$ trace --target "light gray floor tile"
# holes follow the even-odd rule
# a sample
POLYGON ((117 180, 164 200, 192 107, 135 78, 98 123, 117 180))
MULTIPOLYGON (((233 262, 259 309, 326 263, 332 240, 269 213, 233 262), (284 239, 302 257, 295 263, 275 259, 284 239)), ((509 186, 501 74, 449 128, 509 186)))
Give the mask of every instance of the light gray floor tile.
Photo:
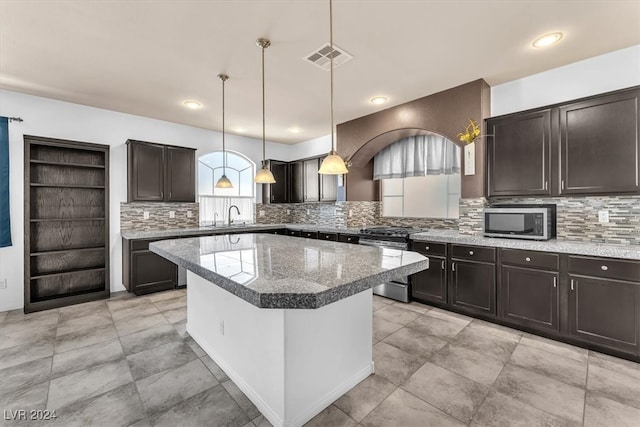
POLYGON ((136 318, 144 316, 148 316, 159 313, 159 310, 152 304, 148 303, 146 304, 139 304, 129 307, 124 307, 120 309, 113 311, 111 315, 114 321, 121 321, 124 319, 132 318, 136 318))
POLYGON ((328 407, 307 423, 306 422, 305 427, 324 427, 328 426, 337 427, 354 427, 358 424, 342 411, 333 405, 328 407))
POLYGON ((386 305, 394 304, 396 302, 395 301, 385 297, 382 297, 378 295, 373 295, 373 300, 375 304, 376 302, 381 304, 386 305))
POLYGON ((196 355, 198 357, 202 357, 206 355, 206 352, 190 337, 188 337, 183 340, 189 345, 189 346, 196 355))
POLYGON ((420 330, 407 328, 402 328, 392 334, 382 341, 409 353, 416 354, 427 358, 442 348, 448 343, 445 340, 432 336, 420 330))
POLYGON ((174 324, 187 320, 187 312, 186 308, 177 308, 175 309, 169 310, 162 312, 163 315, 169 323, 174 324))
POLYGON ((433 336, 448 340, 451 339, 464 329, 469 322, 444 320, 439 318, 428 315, 434 310, 431 310, 406 325, 406 327, 419 330, 433 336))
POLYGON ((8 311, 2 311, 4 312, 0 312, 0 323, 2 323, 6 317, 8 313, 8 311))
POLYGON ((33 386, 39 384, 48 380, 50 376, 52 360, 51 357, 38 359, 18 365, 10 367, 0 370, 0 398, 10 395, 19 390, 24 391, 33 386))
POLYGON ((5 321, 0 326, 0 350, 9 348, 24 344, 48 340, 56 337, 56 324, 47 323, 39 324, 30 322, 28 327, 23 326, 20 322, 12 323, 5 321))
POLYGON ((256 427, 272 427, 272 424, 262 415, 261 415, 253 420, 252 421, 252 425, 256 427))
POLYGON ((447 345, 431 357, 431 362, 479 383, 487 385, 492 385, 500 373, 506 362, 501 361, 467 348, 454 345, 447 345))
POLYGON ((369 415, 363 420, 362 425, 368 427, 384 427, 391 426, 414 427, 447 427, 452 426, 461 427, 465 424, 401 389, 397 389, 379 406, 369 415))
POLYGON ((109 310, 113 313, 124 309, 128 309, 132 307, 148 305, 152 305, 149 297, 142 297, 134 296, 132 297, 113 300, 111 298, 107 303, 109 310))
POLYGON ((48 310, 26 314, 21 310, 14 310, 7 312, 5 319, 2 323, 0 330, 4 331, 9 329, 16 330, 14 329, 29 330, 34 330, 40 328, 44 328, 57 325, 59 316, 59 309, 54 309, 52 310, 48 310))
POLYGON ((467 329, 485 333, 494 336, 507 340, 516 342, 516 343, 520 341, 523 335, 523 332, 510 328, 501 325, 495 324, 478 319, 474 319, 467 327, 467 329))
POLYGON ((373 348, 373 357, 375 365, 375 373, 380 376, 397 385, 402 384, 408 378, 426 361, 426 357, 408 353, 395 347, 380 341, 373 348))
POLYGON ((89 315, 102 315, 110 318, 110 313, 108 309, 106 301, 101 300, 99 301, 95 301, 63 307, 59 309, 59 325, 72 319, 83 317, 89 315))
POLYGON ((583 417, 584 399, 585 391, 581 389, 553 379, 513 365, 507 364, 493 386, 500 392, 539 409, 572 422, 581 422, 583 417))
POLYGON ((168 299, 172 299, 180 297, 185 295, 184 293, 178 290, 169 290, 171 291, 167 291, 150 294, 148 297, 150 301, 154 303, 160 301, 168 299))
POLYGON ((219 382, 224 382, 229 379, 225 372, 207 355, 204 355, 201 359, 204 364, 219 382))
POLYGON ((375 299, 373 301, 373 310, 374 312, 382 308, 390 304, 388 304, 375 299))
POLYGON ((591 351, 589 353, 589 365, 594 366, 622 373, 625 375, 636 378, 640 381, 640 363, 626 360, 600 353, 591 351))
POLYGON ((353 388, 337 400, 334 404, 337 407, 353 419, 358 422, 362 421, 366 416, 395 390, 397 386, 378 375, 371 375, 353 388))
POLYGON ((458 324, 462 324, 466 326, 468 324, 474 319, 468 316, 445 310, 438 308, 434 308, 425 313, 430 316, 438 318, 444 320, 453 322, 458 324))
POLYGON ((396 331, 402 328, 402 325, 377 316, 374 313, 373 320, 373 337, 375 341, 379 341, 390 335, 396 331))
POLYGON ((98 365, 110 362, 114 362, 124 358, 124 355, 119 340, 115 339, 107 342, 102 342, 61 353, 55 354, 53 358, 52 375, 53 378, 60 377, 98 365))
POLYGON ((401 305, 400 306, 405 309, 408 310, 416 312, 420 314, 424 314, 428 311, 432 309, 432 307, 416 302, 411 302, 409 303, 405 303, 401 305))
POLYGON ((57 331, 57 337, 71 333, 83 331, 99 326, 112 324, 111 314, 107 311, 101 313, 89 314, 79 317, 73 317, 59 321, 57 331))
POLYGON ((517 345, 518 340, 514 341, 495 334, 488 333, 485 327, 475 327, 473 322, 456 335, 451 343, 467 348, 503 361, 508 361, 517 345))
POLYGON ((640 409, 620 403, 614 400, 587 392, 584 421, 584 427, 599 427, 604 426, 627 427, 638 427, 640 424, 640 409))
POLYGON ((248 417, 239 406, 220 384, 207 390, 189 398, 177 404, 167 411, 152 417, 152 423, 155 427, 196 426, 218 427, 219 426, 242 426, 250 421, 248 417))
POLYGON ((106 393, 84 400, 63 408, 57 411, 58 418, 53 422, 46 424, 53 426, 76 427, 85 427, 89 426, 96 427, 125 427, 137 422, 145 417, 145 412, 134 384, 130 383, 112 390, 106 393))
POLYGON ((180 366, 197 358, 196 356, 186 343, 182 342, 172 342, 142 352, 127 356, 133 377, 138 380, 165 370, 180 366))
POLYGON ((411 376, 401 388, 407 391, 464 423, 470 422, 475 412, 484 400, 490 388, 428 362, 411 376))
POLYGON ((519 344, 511 356, 511 363, 578 387, 584 388, 586 384, 587 370, 587 362, 572 359, 522 344, 519 344))
POLYGON ((5 392, 0 387, 0 407, 3 410, 19 410, 32 409, 36 410, 41 409, 46 409, 47 398, 49 387, 49 381, 44 381, 44 382, 37 384, 30 383, 24 386, 5 392))
POLYGON ((95 344, 115 339, 117 336, 116 330, 112 323, 99 326, 89 329, 75 332, 56 337, 55 352, 60 353, 95 344))
POLYGON ((187 296, 181 295, 176 298, 168 299, 163 299, 155 302, 154 304, 156 308, 161 311, 165 311, 183 307, 186 307, 187 301, 187 296))
POLYGON ((136 382, 136 386, 148 414, 152 414, 169 409, 172 406, 186 399, 212 387, 218 384, 218 382, 199 359, 195 359, 187 364, 152 375, 136 382))
POLYGON ((2 369, 24 363, 41 358, 52 356, 54 348, 54 338, 50 336, 50 338, 39 341, 24 344, 0 350, 0 369, 2 369))
POLYGON ((420 314, 414 311, 408 310, 399 305, 395 304, 386 306, 375 312, 375 316, 380 317, 387 320, 392 322, 397 323, 404 325, 416 319, 420 314))
POLYGON ((590 365, 588 370, 587 389, 597 394, 633 407, 640 408, 640 382, 637 377, 628 375, 623 371, 616 371, 605 369, 595 365, 590 365))
POLYGON ((115 326, 120 337, 136 332, 163 324, 167 324, 167 321, 161 313, 156 313, 154 314, 131 317, 119 320, 115 322, 115 326))
POLYGON ((255 419, 261 415, 259 411, 255 406, 248 398, 232 381, 228 380, 223 383, 222 385, 246 414, 248 415, 250 419, 255 419))
MULTIPOLYGON (((183 338, 184 338, 189 335, 188 334, 186 330, 186 323, 187 323, 186 319, 185 319, 174 323, 175 322, 170 322, 179 335, 183 338)), ((166 315, 165 318, 167 317, 166 315)))
POLYGON ((562 427, 579 426, 581 423, 572 423, 566 420, 554 416, 505 395, 498 392, 492 391, 489 394, 475 416, 470 426, 475 427, 562 427))
POLYGON ((123 336, 120 340, 125 354, 133 354, 175 341, 181 341, 182 339, 176 330, 170 324, 161 324, 161 325, 123 336))
POLYGON ((582 362, 586 361, 588 358, 588 350, 568 344, 563 343, 534 335, 525 333, 522 337, 520 343, 532 347, 537 348, 582 362))
POLYGON ((127 384, 133 381, 132 377, 125 360, 121 360, 91 367, 82 371, 79 371, 66 376, 51 380, 47 407, 52 410, 61 408, 68 405, 96 396, 127 384))

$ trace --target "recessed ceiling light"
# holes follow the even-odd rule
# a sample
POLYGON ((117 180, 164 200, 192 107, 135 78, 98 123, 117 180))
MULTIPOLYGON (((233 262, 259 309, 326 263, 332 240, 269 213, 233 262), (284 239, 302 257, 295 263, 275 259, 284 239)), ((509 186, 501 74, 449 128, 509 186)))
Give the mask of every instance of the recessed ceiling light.
POLYGON ((388 100, 388 98, 384 96, 377 96, 370 99, 370 103, 377 105, 383 104, 387 102, 388 100))
POLYGON ((532 45, 535 47, 546 47, 556 43, 562 39, 563 35, 561 32, 555 32, 553 33, 547 34, 540 37, 533 41, 532 45))
POLYGON ((287 130, 292 133, 300 133, 304 130, 302 128, 298 127, 291 127, 287 130))
POLYGON ((202 104, 200 102, 193 100, 185 100, 183 103, 184 106, 191 109, 198 109, 202 108, 202 104))

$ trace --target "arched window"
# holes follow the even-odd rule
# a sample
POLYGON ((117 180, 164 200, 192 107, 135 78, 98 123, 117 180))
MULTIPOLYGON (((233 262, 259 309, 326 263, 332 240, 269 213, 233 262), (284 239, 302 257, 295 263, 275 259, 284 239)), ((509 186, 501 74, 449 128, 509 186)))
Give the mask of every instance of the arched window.
POLYGON ((198 190, 200 206, 200 222, 205 223, 212 223, 215 217, 218 222, 227 221, 228 210, 231 205, 236 205, 240 211, 240 215, 236 214, 235 209, 232 215, 233 221, 253 221, 254 199, 255 185, 253 181, 255 174, 255 165, 251 160, 239 153, 231 152, 227 150, 224 154, 226 158, 226 174, 232 183, 234 188, 215 188, 215 184, 223 173, 223 151, 217 151, 201 156, 198 160, 198 190))

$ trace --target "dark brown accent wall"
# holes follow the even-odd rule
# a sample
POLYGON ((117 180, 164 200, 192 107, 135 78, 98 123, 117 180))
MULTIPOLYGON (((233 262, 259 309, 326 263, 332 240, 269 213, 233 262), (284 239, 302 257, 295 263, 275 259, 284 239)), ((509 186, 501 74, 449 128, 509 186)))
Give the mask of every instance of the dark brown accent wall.
MULTIPOLYGON (((470 118, 482 124, 485 118, 490 117, 490 87, 482 78, 475 81, 421 98, 416 100, 337 125, 337 152, 352 163, 349 173, 346 177, 346 196, 348 201, 379 200, 378 183, 372 180, 372 157, 383 148, 404 137, 429 132, 440 134, 458 143, 457 135, 464 127, 470 118)), ((462 197, 466 199, 485 196, 485 140, 476 141, 476 175, 462 176, 462 197)))

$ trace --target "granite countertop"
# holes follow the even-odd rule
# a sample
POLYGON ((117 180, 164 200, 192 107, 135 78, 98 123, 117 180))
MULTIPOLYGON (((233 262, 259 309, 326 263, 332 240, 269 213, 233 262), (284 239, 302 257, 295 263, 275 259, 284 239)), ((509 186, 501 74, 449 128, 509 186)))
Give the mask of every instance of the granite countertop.
POLYGON ((187 269, 254 305, 261 308, 315 309, 355 294, 392 279, 413 274, 428 268, 429 263, 427 258, 415 252, 340 243, 269 234, 241 234, 237 235, 223 235, 159 241, 150 244, 150 250, 187 269))
POLYGON ((361 229, 357 228, 333 227, 310 224, 239 224, 238 225, 228 226, 219 225, 215 227, 208 226, 161 230, 150 230, 146 231, 128 230, 121 231, 122 237, 129 240, 142 239, 169 238, 174 237, 203 235, 226 234, 230 232, 243 232, 272 230, 284 228, 295 230, 305 230, 332 233, 352 234, 357 235, 361 229))
POLYGON ((410 239, 420 241, 432 241, 450 243, 456 243, 483 246, 550 252, 592 256, 606 257, 635 260, 640 260, 640 246, 591 243, 587 242, 581 242, 559 241, 554 239, 547 241, 535 241, 501 238, 491 238, 479 236, 459 234, 456 230, 432 230, 423 232, 412 234, 410 239))

